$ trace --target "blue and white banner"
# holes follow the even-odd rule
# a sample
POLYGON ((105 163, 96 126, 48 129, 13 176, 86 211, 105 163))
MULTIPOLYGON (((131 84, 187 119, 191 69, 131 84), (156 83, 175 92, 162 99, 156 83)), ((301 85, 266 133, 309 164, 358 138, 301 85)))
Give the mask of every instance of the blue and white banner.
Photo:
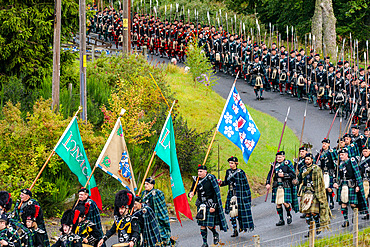
POLYGON ((233 85, 217 126, 217 130, 238 147, 242 150, 243 154, 244 161, 248 163, 249 158, 258 142, 261 135, 259 130, 248 111, 235 87, 235 83, 233 85))

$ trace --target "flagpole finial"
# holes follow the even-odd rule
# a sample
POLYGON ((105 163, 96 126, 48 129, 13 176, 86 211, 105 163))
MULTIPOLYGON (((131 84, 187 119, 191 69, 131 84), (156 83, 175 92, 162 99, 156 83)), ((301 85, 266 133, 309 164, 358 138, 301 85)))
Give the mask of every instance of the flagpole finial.
POLYGON ((126 111, 126 110, 122 108, 120 112, 119 116, 122 117, 126 111))
POLYGON ((77 116, 83 109, 82 105, 81 107, 80 105, 74 116, 77 116))

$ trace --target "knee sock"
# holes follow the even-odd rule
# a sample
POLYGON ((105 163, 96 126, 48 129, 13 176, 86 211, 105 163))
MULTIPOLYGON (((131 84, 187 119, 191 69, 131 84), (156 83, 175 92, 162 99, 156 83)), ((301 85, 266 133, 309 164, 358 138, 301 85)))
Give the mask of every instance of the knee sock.
POLYGON ((233 229, 236 230, 237 228, 237 217, 231 217, 230 219, 233 229))
POLYGON ((262 88, 260 88, 259 92, 260 90, 260 96, 262 96, 264 89, 262 88))
POLYGON ((310 223, 312 220, 312 216, 313 215, 309 214, 307 216, 306 214, 305 220, 306 218, 306 222, 309 226, 310 224, 310 223))
POLYGON ((207 228, 203 229, 200 229, 200 231, 203 241, 203 243, 207 244, 207 228))
POLYGON ((285 207, 287 214, 287 216, 291 216, 291 207, 289 206, 287 207, 285 207))
POLYGON ((348 207, 344 207, 346 208, 342 207, 341 210, 342 213, 345 220, 348 220, 348 207))
POLYGON ((282 85, 282 83, 279 83, 279 88, 280 92, 283 92, 282 85))
POLYGON ((211 228, 210 229, 213 234, 213 236, 214 236, 218 234, 215 227, 211 228))
POLYGON ((316 228, 317 230, 320 226, 320 218, 318 214, 316 215, 314 215, 313 218, 315 222, 316 226, 316 228))
POLYGON ((283 217, 283 208, 282 207, 280 208, 276 208, 277 212, 279 216, 280 220, 281 220, 285 219, 283 217))
POLYGON ((258 89, 255 88, 254 91, 256 96, 258 96, 258 89))

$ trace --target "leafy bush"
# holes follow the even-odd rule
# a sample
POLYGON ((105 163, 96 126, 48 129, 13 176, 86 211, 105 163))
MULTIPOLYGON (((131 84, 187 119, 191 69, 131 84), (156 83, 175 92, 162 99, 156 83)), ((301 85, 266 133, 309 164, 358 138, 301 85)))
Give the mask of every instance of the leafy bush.
POLYGON ((209 60, 206 56, 201 47, 198 46, 198 39, 193 39, 188 45, 186 52, 187 59, 185 64, 190 67, 190 72, 192 75, 195 84, 200 83, 204 84, 207 88, 211 90, 213 86, 217 83, 217 79, 214 72, 213 73, 212 65, 209 60))
MULTIPOLYGON (((51 100, 46 100, 40 99, 35 103, 32 114, 27 113, 26 119, 23 119, 21 115, 20 104, 14 105, 9 101, 3 109, 3 120, 0 120, 0 159, 0 187, 4 190, 11 192, 16 199, 22 188, 29 188, 31 184, 67 126, 70 119, 64 119, 62 115, 53 112, 50 108, 51 100)), ((44 205, 56 204, 53 198, 59 199, 57 202, 64 198, 58 196, 63 189, 59 187, 63 180, 72 188, 76 189, 76 185, 78 185, 77 178, 71 175, 69 169, 63 161, 55 154, 51 159, 47 167, 33 189, 36 198, 44 205)), ((82 139, 88 157, 92 160, 97 158, 104 142, 103 138, 95 136, 92 124, 79 124, 82 139)), ((49 210, 45 210, 47 215, 54 213, 49 210)), ((63 193, 66 197, 71 193, 68 191, 63 193)))

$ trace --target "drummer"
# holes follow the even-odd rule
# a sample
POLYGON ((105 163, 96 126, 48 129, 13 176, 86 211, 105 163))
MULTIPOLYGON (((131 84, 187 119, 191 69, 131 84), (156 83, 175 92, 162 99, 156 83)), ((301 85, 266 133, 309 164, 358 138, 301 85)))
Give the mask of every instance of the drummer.
POLYGON ((96 225, 92 222, 91 221, 86 219, 86 214, 88 213, 89 209, 88 204, 83 203, 79 203, 75 208, 75 215, 78 215, 78 224, 75 230, 75 234, 79 235, 82 239, 83 246, 87 247, 88 246, 92 246, 96 247, 100 239, 100 232, 96 225))
POLYGON ((131 216, 131 211, 134 205, 135 200, 135 196, 129 191, 125 190, 120 190, 122 191, 118 191, 115 197, 114 214, 114 221, 111 229, 107 231, 103 238, 98 242, 98 247, 102 246, 104 242, 117 232, 118 232, 118 244, 112 246, 116 247, 121 246, 126 246, 133 247, 138 241, 140 237, 140 230, 138 217, 134 216, 131 216))

